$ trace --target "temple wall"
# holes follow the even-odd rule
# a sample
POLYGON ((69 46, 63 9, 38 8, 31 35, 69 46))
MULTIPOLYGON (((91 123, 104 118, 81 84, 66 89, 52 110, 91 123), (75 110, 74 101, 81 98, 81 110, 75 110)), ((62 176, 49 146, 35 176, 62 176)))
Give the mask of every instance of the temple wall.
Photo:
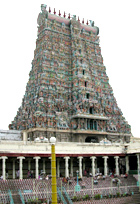
POLYGON ((131 141, 128 147, 127 152, 129 154, 139 153, 140 151, 140 138, 133 138, 135 137, 131 138, 131 141))
MULTIPOLYGON (((56 154, 102 154, 100 155, 107 154, 123 154, 124 144, 116 143, 105 144, 95 143, 88 143, 82 144, 84 143, 67 142, 63 142, 59 143, 60 142, 56 143, 56 154)), ((0 144, 1 153, 12 153, 35 154, 50 154, 51 152, 51 144, 49 143, 43 143, 27 142, 27 144, 23 144, 25 143, 20 141, 13 142, 15 141, 8 142, 10 141, 1 141, 0 144)))
POLYGON ((21 141, 22 140, 21 135, 21 131, 15 130, 0 130, 0 140, 10 140, 21 141))

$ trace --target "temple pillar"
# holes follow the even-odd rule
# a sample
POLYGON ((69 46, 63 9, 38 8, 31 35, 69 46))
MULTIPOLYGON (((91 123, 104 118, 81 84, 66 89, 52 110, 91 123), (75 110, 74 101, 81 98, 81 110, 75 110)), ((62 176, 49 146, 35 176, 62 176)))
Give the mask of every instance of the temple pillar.
POLYGON ((127 156, 125 157, 126 161, 126 172, 128 175, 129 171, 129 156, 127 156))
POLYGON ((116 175, 119 175, 119 166, 118 162, 119 156, 116 156, 114 157, 115 161, 115 165, 116 171, 116 175))
POLYGON ((23 133, 23 139, 24 145, 27 144, 27 139, 28 135, 26 130, 24 130, 23 133))
POLYGON ((33 159, 37 160, 35 162, 36 166, 35 170, 36 168, 36 172, 35 177, 37 180, 39 176, 39 161, 40 157, 34 157, 33 159))
POLYGON ((103 159, 104 157, 104 175, 107 176, 107 162, 108 156, 104 156, 103 159))
POLYGON ((78 118, 78 129, 80 129, 80 118, 78 118))
POLYGON ((137 154, 137 169, 139 175, 140 173, 140 154, 137 154))
POLYGON ((21 179, 22 181, 23 177, 23 159, 25 159, 25 157, 21 156, 22 157, 17 157, 18 160, 19 158, 19 179, 21 179))
POLYGON ((92 160, 92 176, 95 176, 95 162, 96 158, 97 157, 93 156, 89 158, 92 160))
POLYGON ((87 119, 85 119, 85 128, 87 131, 87 119))
POLYGON ((0 157, 1 160, 2 158, 2 172, 3 180, 7 179, 6 178, 6 159, 7 159, 9 158, 5 156, 1 156, 3 157, 0 157))
POLYGON ((68 160, 71 158, 69 157, 64 157, 65 161, 65 178, 69 177, 69 171, 68 160))
POLYGON ((78 157, 79 161, 79 175, 82 179, 82 161, 83 157, 79 156, 81 157, 78 157))

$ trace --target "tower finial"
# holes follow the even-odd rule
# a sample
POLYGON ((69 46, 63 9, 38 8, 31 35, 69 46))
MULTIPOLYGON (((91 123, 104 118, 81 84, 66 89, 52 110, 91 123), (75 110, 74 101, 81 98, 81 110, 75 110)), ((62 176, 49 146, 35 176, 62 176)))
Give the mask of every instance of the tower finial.
POLYGON ((64 10, 64 15, 63 15, 65 19, 66 15, 64 10))
POLYGON ((82 23, 84 24, 84 17, 82 23))
POLYGON ((49 6, 49 13, 51 13, 51 8, 49 6))
POLYGON ((55 7, 54 9, 54 14, 56 14, 55 7))
POLYGON ((59 14, 57 15, 61 16, 60 10, 59 9, 59 14))

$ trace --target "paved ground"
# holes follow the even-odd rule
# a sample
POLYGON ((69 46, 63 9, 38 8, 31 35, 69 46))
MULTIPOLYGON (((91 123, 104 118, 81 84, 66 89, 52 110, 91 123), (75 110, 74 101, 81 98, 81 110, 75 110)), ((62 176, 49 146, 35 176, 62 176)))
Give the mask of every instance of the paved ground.
POLYGON ((98 200, 83 201, 75 202, 72 203, 74 204, 84 204, 82 203, 87 204, 122 204, 126 202, 128 202, 129 204, 129 202, 132 198, 130 195, 129 197, 119 198, 106 199, 98 200))

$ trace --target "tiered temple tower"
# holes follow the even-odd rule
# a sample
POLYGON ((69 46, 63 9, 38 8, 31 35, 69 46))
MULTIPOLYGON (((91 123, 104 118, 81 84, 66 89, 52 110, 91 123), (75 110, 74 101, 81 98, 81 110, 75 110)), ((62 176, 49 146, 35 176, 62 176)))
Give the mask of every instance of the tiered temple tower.
POLYGON ((99 31, 98 27, 94 26, 94 22, 90 20, 90 25, 86 25, 74 16, 70 20, 70 16, 67 18, 59 13, 59 16, 52 14, 46 10, 46 5, 42 4, 40 13, 37 20, 38 26, 38 34, 36 42, 36 48, 34 52, 34 58, 32 62, 32 67, 29 76, 29 80, 26 87, 26 91, 21 106, 18 110, 17 115, 9 126, 9 129, 26 130, 28 131, 28 137, 32 140, 39 136, 40 137, 44 136, 49 139, 52 135, 56 135, 57 141, 94 142, 99 142, 105 138, 112 141, 122 140, 128 142, 130 141, 131 131, 130 125, 126 122, 113 94, 113 91, 109 83, 109 79, 106 73, 106 69, 103 63, 103 58, 101 54, 101 49, 99 45, 99 31))

